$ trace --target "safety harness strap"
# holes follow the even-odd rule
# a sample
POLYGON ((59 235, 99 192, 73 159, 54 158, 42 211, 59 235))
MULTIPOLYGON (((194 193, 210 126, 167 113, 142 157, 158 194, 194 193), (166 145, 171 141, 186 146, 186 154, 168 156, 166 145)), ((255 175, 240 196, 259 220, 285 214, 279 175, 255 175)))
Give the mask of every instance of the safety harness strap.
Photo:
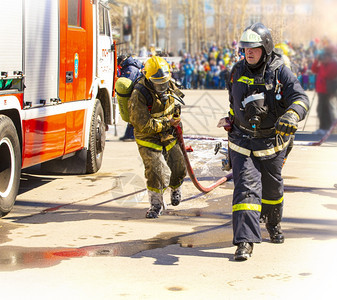
POLYGON ((153 100, 152 96, 146 87, 141 84, 138 81, 133 88, 136 89, 144 96, 146 100, 146 104, 149 110, 150 112, 153 104, 153 100))

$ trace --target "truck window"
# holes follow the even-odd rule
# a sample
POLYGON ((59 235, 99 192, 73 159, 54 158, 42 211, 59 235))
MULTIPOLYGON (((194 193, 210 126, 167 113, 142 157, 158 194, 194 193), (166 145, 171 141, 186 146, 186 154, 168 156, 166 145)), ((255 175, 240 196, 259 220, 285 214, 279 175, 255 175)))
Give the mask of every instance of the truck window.
POLYGON ((101 35, 111 36, 110 35, 110 30, 109 21, 108 10, 101 5, 99 7, 99 30, 101 35))
POLYGON ((81 4, 81 0, 68 0, 68 26, 81 27, 81 11, 82 13, 81 4))
POLYGON ((110 36, 110 31, 109 16, 109 12, 106 8, 104 11, 105 11, 105 27, 106 29, 105 34, 108 36, 110 36))

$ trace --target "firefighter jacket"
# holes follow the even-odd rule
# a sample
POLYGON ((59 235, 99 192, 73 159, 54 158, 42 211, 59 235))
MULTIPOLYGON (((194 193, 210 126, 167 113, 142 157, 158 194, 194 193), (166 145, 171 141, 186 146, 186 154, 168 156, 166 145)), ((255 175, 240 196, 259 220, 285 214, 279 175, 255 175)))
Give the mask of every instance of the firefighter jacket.
POLYGON ((280 55, 272 51, 272 55, 266 65, 264 72, 252 72, 247 66, 244 59, 240 61, 232 68, 229 87, 230 103, 230 115, 234 120, 234 126, 232 132, 229 133, 229 147, 234 151, 247 156, 253 155, 255 157, 262 160, 269 159, 275 157, 277 153, 287 148, 291 140, 288 135, 281 137, 276 134, 274 126, 279 117, 284 114, 287 110, 292 109, 298 114, 300 120, 304 119, 309 107, 309 100, 298 80, 289 68, 285 66, 280 55), (259 128, 253 130, 251 125, 246 117, 246 112, 243 106, 243 100, 250 95, 264 93, 264 103, 267 108, 267 112, 261 120, 259 128))
MULTIPOLYGON (((147 147, 159 151, 167 150, 168 151, 176 144, 177 140, 173 134, 175 129, 170 124, 168 116, 173 116, 175 112, 175 99, 170 95, 166 101, 161 100, 146 78, 142 77, 138 83, 147 89, 148 93, 142 93, 140 88, 135 87, 129 100, 128 108, 129 108, 130 121, 134 128, 134 134, 138 145, 147 147), (146 99, 150 97, 152 99, 146 99)), ((166 94, 172 94, 172 91, 180 97, 184 96, 182 92, 170 81, 170 89, 166 94)))
POLYGON ((246 97, 255 94, 264 93, 265 97, 265 104, 268 110, 266 117, 261 120, 260 129, 265 131, 269 137, 275 135, 274 126, 278 118, 290 109, 294 110, 299 116, 300 120, 304 119, 309 107, 309 100, 299 82, 290 69, 284 65, 284 62, 280 54, 273 52, 267 64, 264 72, 252 72, 245 63, 244 59, 235 64, 231 72, 229 87, 230 101, 230 113, 234 119, 235 123, 240 129, 250 131, 251 125, 245 117, 245 111, 242 102, 246 97))
POLYGON ((117 77, 124 77, 128 78, 134 82, 140 75, 141 74, 140 71, 142 67, 142 63, 138 60, 137 60, 130 56, 131 57, 129 57, 121 63, 120 70, 120 75, 117 77))

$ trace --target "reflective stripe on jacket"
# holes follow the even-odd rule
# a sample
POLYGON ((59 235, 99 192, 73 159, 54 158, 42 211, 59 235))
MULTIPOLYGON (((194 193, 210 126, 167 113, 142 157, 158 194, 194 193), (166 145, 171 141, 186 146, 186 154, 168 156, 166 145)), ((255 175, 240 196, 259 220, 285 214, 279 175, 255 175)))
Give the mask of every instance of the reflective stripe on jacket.
POLYGON ((284 149, 289 145, 290 139, 288 139, 288 140, 284 142, 284 141, 280 144, 277 143, 277 145, 270 148, 268 148, 260 150, 251 151, 250 149, 246 148, 240 146, 235 144, 234 142, 228 141, 228 146, 234 151, 246 156, 250 156, 252 152, 252 154, 256 157, 264 158, 265 157, 269 157, 284 149))

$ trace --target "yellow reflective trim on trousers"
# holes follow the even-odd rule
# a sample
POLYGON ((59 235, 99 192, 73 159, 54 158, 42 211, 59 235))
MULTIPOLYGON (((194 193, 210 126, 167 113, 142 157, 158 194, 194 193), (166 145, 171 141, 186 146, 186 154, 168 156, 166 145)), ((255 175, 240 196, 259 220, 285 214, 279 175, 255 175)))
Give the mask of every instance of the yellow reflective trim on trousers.
POLYGON ((271 155, 282 150, 287 147, 290 141, 290 138, 287 142, 277 146, 276 147, 264 150, 253 151, 253 155, 256 157, 262 157, 271 155))
POLYGON ((261 212, 261 205, 257 204, 243 203, 239 203, 241 204, 237 204, 233 205, 232 210, 233 212, 237 211, 246 210, 256 211, 261 212))
POLYGON ((239 146, 232 143, 233 142, 228 141, 228 144, 229 148, 236 152, 237 152, 246 156, 250 156, 251 152, 250 150, 239 146))
POLYGON ((172 186, 171 185, 169 186, 171 189, 175 189, 174 190, 179 188, 182 184, 178 184, 180 185, 172 186))
POLYGON ((152 112, 151 117, 156 118, 164 116, 170 114, 172 114, 174 109, 174 103, 172 103, 168 108, 161 112, 153 113, 152 112))
POLYGON ((305 105, 306 104, 301 101, 296 101, 292 104, 296 104, 301 106, 305 108, 306 111, 308 111, 308 107, 305 105))
POLYGON ((174 140, 174 141, 170 143, 170 144, 165 147, 166 151, 168 151, 174 147, 176 145, 177 141, 178 140, 174 140))
POLYGON ((262 203, 264 204, 275 205, 282 203, 284 199, 283 195, 280 199, 276 200, 270 200, 262 199, 262 203))
POLYGON ((164 192, 167 188, 161 189, 162 190, 155 188, 154 188, 147 186, 147 189, 156 193, 163 194, 164 192))
POLYGON ((149 142, 140 140, 138 139, 136 139, 137 144, 143 146, 157 150, 162 151, 163 147, 154 143, 149 142))
POLYGON ((230 108, 230 112, 229 110, 230 115, 234 116, 234 112, 232 108, 230 108))

